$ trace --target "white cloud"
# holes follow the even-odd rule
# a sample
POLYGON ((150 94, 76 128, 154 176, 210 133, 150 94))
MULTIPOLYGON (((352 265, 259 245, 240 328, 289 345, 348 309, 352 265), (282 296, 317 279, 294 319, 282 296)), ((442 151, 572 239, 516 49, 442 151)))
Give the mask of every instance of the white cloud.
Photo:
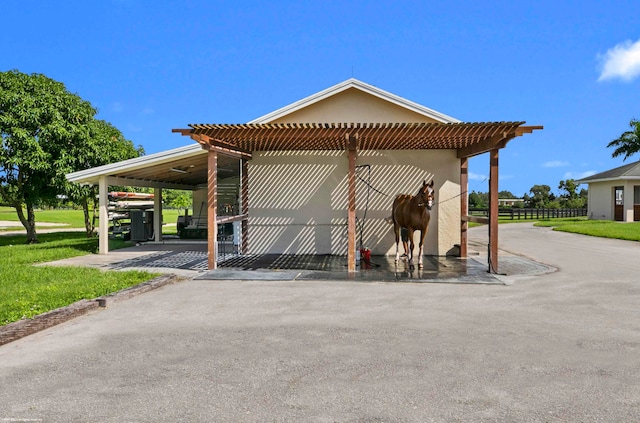
POLYGON ((556 160, 552 161, 548 161, 542 164, 542 167, 551 168, 560 167, 564 167, 569 165, 569 162, 563 161, 556 160))
POLYGON ((153 109, 149 107, 146 107, 142 110, 141 114, 144 115, 150 115, 154 113, 154 109, 153 109))
POLYGON ((571 179, 577 180, 582 179, 591 176, 597 173, 596 171, 593 171, 589 170, 591 171, 577 172, 566 172, 564 175, 564 180, 571 179))
POLYGON ((599 59, 603 62, 602 71, 598 80, 599 81, 618 78, 625 81, 629 81, 640 75, 640 39, 634 43, 628 40, 617 45, 610 49, 603 55, 599 55, 599 59))
POLYGON ((489 178, 485 175, 478 174, 471 172, 470 171, 468 176, 470 180, 479 180, 481 181, 489 178))

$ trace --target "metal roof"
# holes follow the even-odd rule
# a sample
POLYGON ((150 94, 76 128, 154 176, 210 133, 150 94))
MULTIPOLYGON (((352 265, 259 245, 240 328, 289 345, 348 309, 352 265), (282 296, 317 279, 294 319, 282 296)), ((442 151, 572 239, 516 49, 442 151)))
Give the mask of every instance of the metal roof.
POLYGON ((638 161, 599 173, 576 181, 578 183, 602 182, 606 181, 630 179, 640 179, 640 161, 638 161))

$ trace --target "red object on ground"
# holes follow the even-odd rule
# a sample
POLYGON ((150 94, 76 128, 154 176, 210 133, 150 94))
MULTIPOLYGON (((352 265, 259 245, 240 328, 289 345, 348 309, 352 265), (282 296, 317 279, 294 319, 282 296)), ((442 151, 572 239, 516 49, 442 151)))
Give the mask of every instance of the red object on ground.
POLYGON ((360 249, 360 251, 361 259, 366 262, 369 263, 371 258, 371 252, 369 249, 363 248, 365 249, 360 249))

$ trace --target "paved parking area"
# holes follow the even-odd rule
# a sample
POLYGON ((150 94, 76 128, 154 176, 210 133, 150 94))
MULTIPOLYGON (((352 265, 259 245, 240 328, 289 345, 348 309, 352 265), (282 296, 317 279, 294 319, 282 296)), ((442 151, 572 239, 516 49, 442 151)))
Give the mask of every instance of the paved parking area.
MULTIPOLYGON (((0 420, 135 422, 168 421, 305 421, 317 422, 532 421, 636 421, 640 411, 640 247, 638 243, 584 237, 521 224, 500 226, 500 243, 506 257, 538 263, 558 271, 507 275, 500 285, 432 283, 358 283, 334 280, 189 280, 158 289, 0 347, 0 420)), ((472 230, 472 240, 482 246, 485 231, 472 230)))

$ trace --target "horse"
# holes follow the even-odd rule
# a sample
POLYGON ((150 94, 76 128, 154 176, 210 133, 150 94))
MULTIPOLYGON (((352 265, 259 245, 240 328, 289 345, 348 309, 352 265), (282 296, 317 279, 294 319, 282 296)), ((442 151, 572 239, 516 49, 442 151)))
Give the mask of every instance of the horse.
POLYGON ((405 244, 405 251, 408 255, 409 265, 412 270, 413 268, 414 231, 419 230, 420 234, 418 267, 423 268, 423 244, 427 233, 427 229, 430 219, 430 212, 433 206, 435 197, 434 183, 433 179, 428 185, 425 180, 417 195, 401 194, 395 197, 392 208, 392 220, 394 227, 396 246, 396 250, 395 263, 399 261, 400 228, 406 228, 408 232, 410 244, 410 248, 408 252, 405 244))

